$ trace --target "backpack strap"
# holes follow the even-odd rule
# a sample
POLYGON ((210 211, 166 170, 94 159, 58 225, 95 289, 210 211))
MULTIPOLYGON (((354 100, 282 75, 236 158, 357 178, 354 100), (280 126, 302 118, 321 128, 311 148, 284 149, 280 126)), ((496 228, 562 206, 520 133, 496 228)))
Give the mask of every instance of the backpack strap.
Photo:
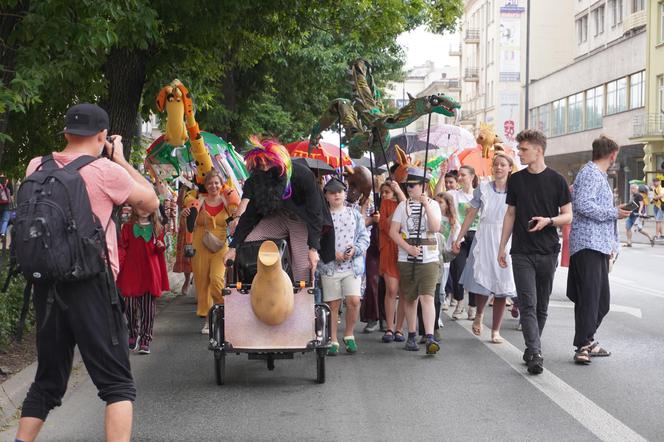
POLYGON ((82 155, 77 158, 66 165, 64 168, 69 171, 77 171, 98 159, 98 157, 94 157, 89 155, 82 155))
POLYGON ((41 158, 41 162, 37 168, 36 167, 35 171, 42 169, 48 170, 51 169, 55 169, 59 167, 55 161, 52 154, 47 154, 49 155, 46 155, 41 158))

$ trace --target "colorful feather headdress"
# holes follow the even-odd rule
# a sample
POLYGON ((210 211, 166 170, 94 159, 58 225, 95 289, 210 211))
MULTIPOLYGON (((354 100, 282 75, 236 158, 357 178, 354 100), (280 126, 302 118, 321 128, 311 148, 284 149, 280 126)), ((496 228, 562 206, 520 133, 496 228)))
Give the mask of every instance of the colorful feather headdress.
POLYGON ((286 176, 286 187, 282 196, 284 200, 290 198, 292 191, 291 179, 292 173, 292 164, 290 156, 287 149, 277 141, 268 139, 261 140, 256 136, 252 136, 248 139, 254 148, 244 155, 246 167, 251 173, 255 169, 263 166, 278 167, 280 176, 286 176))

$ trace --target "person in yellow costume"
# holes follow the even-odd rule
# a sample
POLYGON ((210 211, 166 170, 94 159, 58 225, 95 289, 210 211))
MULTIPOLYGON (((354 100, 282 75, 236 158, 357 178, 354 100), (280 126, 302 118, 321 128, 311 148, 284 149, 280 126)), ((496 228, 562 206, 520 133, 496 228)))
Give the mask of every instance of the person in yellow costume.
MULTIPOLYGON (((197 315, 205 318, 213 304, 223 304, 222 290, 225 283, 225 275, 224 256, 228 249, 227 238, 227 219, 231 216, 221 191, 223 186, 219 173, 215 170, 211 170, 205 177, 205 186, 207 193, 203 199, 197 212, 193 236, 193 246, 196 252, 192 260, 192 267, 197 296, 197 315)), ((208 335, 208 324, 207 319, 201 332, 208 335)), ((188 208, 182 210, 185 216, 190 216, 192 210, 188 208)))

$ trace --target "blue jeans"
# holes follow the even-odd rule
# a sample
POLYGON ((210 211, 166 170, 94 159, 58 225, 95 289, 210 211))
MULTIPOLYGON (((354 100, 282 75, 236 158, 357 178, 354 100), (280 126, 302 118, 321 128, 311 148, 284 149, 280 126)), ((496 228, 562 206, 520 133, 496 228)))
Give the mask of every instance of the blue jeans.
POLYGON ((0 235, 6 235, 9 221, 11 216, 11 211, 8 205, 2 205, 4 206, 0 206, 0 211, 2 211, 2 215, 0 221, 0 235))

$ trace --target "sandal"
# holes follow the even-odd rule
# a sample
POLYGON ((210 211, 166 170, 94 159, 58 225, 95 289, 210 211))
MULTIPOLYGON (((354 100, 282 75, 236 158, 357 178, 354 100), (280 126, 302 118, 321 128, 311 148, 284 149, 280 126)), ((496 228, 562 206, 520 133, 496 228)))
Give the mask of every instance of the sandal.
POLYGON ((574 360, 575 363, 581 365, 587 365, 591 363, 591 361, 589 353, 589 346, 584 346, 586 347, 582 347, 575 351, 574 360))
POLYGON ((496 331, 492 330, 491 333, 491 338, 490 342, 496 344, 500 344, 504 342, 504 340, 501 336, 499 332, 500 331, 496 331))
POLYGON ((483 328, 482 319, 482 315, 476 315, 472 325, 472 331, 474 335, 479 336, 480 336, 483 328))
POLYGON ((611 355, 611 352, 605 349, 599 345, 599 342, 595 341, 597 342, 592 343, 588 348, 590 357, 607 357, 611 355))
POLYGON ((395 339, 394 331, 387 329, 381 339, 383 343, 389 343, 394 341, 395 339))
POLYGON ((394 333, 394 341, 397 342, 405 342, 405 337, 401 331, 397 331, 395 332, 394 333))

